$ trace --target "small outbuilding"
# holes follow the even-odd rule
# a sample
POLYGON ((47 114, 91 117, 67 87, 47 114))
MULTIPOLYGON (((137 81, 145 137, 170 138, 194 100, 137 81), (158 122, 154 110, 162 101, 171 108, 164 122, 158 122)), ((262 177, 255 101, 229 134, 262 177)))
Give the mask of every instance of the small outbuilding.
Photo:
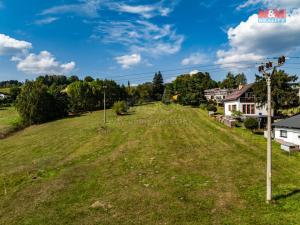
POLYGON ((281 148, 284 150, 289 152, 292 151, 298 150, 300 145, 300 114, 297 115, 274 123, 273 124, 274 132, 274 136, 275 140, 281 144, 281 148))

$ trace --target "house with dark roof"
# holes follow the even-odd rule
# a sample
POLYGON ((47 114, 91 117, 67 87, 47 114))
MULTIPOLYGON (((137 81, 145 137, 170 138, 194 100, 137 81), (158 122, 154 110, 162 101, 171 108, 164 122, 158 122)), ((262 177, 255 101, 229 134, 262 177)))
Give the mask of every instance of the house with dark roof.
POLYGON ((274 137, 277 142, 281 143, 282 146, 281 146, 283 150, 289 149, 290 147, 295 146, 299 149, 300 143, 300 114, 297 115, 286 119, 284 119, 278 122, 273 123, 274 133, 274 137))
POLYGON ((267 115, 267 111, 266 106, 260 106, 260 105, 256 103, 253 91, 253 84, 248 84, 246 85, 240 85, 238 89, 234 91, 223 100, 224 104, 224 112, 225 116, 232 116, 232 112, 236 111, 240 111, 244 117, 266 117, 267 115))

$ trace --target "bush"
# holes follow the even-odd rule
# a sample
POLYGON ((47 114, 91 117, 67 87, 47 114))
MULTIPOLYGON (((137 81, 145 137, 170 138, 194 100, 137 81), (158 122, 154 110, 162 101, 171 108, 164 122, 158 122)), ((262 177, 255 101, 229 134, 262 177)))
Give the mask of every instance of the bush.
POLYGON ((244 124, 245 128, 246 128, 253 131, 254 130, 258 128, 258 123, 257 119, 253 118, 246 118, 244 122, 244 124))
POLYGON ((118 101, 114 103, 113 108, 113 109, 117 115, 122 115, 126 113, 127 113, 127 106, 125 102, 126 101, 118 101))
POLYGON ((63 97, 58 95, 56 97, 49 92, 49 88, 40 82, 26 82, 21 92, 17 98, 16 108, 20 115, 24 124, 27 125, 43 123, 52 120, 66 116, 67 112, 66 107, 67 109, 67 102, 57 99, 63 97))
POLYGON ((231 115, 234 117, 241 117, 242 116, 242 112, 241 111, 233 110, 231 115))
POLYGON ((217 111, 217 107, 213 105, 208 105, 207 108, 208 111, 216 112, 217 111))

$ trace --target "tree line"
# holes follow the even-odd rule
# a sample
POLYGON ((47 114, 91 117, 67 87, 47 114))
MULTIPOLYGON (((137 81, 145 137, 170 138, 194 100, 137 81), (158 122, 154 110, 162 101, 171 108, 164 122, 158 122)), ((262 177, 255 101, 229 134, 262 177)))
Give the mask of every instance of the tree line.
MULTIPOLYGON (((153 101, 161 101, 166 104, 174 102, 184 105, 198 106, 201 104, 208 104, 204 94, 204 90, 218 87, 221 88, 236 89, 240 84, 247 84, 246 76, 242 73, 236 74, 228 73, 224 80, 217 82, 212 79, 209 73, 205 72, 199 72, 193 75, 185 74, 177 76, 175 80, 169 83, 164 83, 162 72, 158 72, 154 74, 152 82, 148 82, 135 86, 131 86, 129 80, 127 86, 118 84, 112 80, 93 79, 90 75, 81 80, 76 76, 47 75, 38 77, 32 81, 26 80, 24 84, 16 81, 4 81, 0 83, 9 88, 16 108, 21 116, 23 123, 27 125, 46 122, 52 120, 64 117, 71 114, 102 109, 104 105, 103 99, 104 91, 106 91, 106 107, 110 109, 116 101, 123 101, 129 106, 141 104, 153 101)), ((282 71, 276 71, 272 79, 273 97, 274 108, 277 110, 283 107, 299 106, 299 101, 297 91, 293 86, 297 80, 297 76, 292 76, 282 71)), ((254 89, 257 100, 260 104, 266 103, 266 85, 263 77, 256 75, 256 79, 254 89)))

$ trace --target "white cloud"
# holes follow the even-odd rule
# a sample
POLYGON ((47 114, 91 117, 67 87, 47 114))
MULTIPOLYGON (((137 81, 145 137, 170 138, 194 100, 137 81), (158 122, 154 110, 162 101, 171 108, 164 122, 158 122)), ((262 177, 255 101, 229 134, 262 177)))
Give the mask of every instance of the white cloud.
POLYGON ((50 24, 58 20, 58 18, 56 17, 49 17, 41 19, 35 21, 34 24, 39 25, 43 25, 50 24))
POLYGON ((280 7, 289 8, 287 9, 296 8, 300 7, 300 1, 298 0, 247 0, 242 4, 237 7, 238 10, 249 7, 261 4, 262 5, 266 7, 275 8, 280 7))
POLYGON ((32 74, 36 75, 43 74, 67 74, 74 70, 76 65, 75 62, 71 62, 64 64, 59 63, 52 54, 46 51, 42 51, 37 55, 32 53, 28 55, 24 58, 14 57, 12 57, 12 61, 16 61, 18 62, 17 67, 18 70, 28 74, 32 74))
POLYGON ((32 44, 28 42, 24 41, 17 40, 6 35, 2 34, 0 34, 0 55, 4 55, 9 54, 9 55, 14 54, 21 53, 19 52, 24 52, 29 49, 32 48, 32 44))
POLYGON ((68 4, 56 6, 49 8, 43 11, 41 14, 42 15, 56 14, 73 13, 78 14, 82 16, 92 17, 96 17, 98 16, 98 12, 100 8, 100 3, 103 1, 99 0, 81 0, 80 3, 74 4, 68 4))
POLYGON ((217 55, 218 59, 217 63, 225 64, 240 65, 242 64, 236 62, 245 60, 249 62, 257 61, 268 56, 280 55, 295 52, 300 46, 300 9, 293 11, 287 18, 287 22, 283 24, 273 23, 258 23, 258 18, 257 14, 250 16, 247 21, 240 23, 237 27, 228 29, 228 37, 230 49, 226 51, 224 50, 218 50, 217 55))
POLYGON ((148 19, 154 17, 158 15, 163 16, 168 16, 169 14, 173 9, 161 6, 161 3, 157 4, 149 5, 130 5, 123 3, 111 3, 109 6, 110 9, 115 10, 121 12, 127 13, 136 14, 148 19))
POLYGON ((199 70, 194 70, 189 73, 191 75, 193 75, 199 73, 199 70))
POLYGON ((131 52, 136 52, 140 53, 143 52, 148 55, 155 56, 165 55, 177 53, 181 48, 181 46, 184 40, 184 35, 178 35, 176 31, 172 25, 168 24, 160 26, 143 20, 139 20, 135 22, 118 22, 114 21, 105 23, 106 22, 100 23, 92 37, 97 38, 106 43, 115 43, 124 45, 128 47, 131 52))
POLYGON ((128 4, 128 1, 106 0, 77 0, 79 3, 58 5, 44 10, 40 15, 56 14, 73 13, 83 16, 91 17, 95 17, 99 16, 99 10, 104 7, 110 10, 115 11, 122 13, 126 13, 135 14, 143 17, 148 19, 157 16, 168 16, 174 9, 177 4, 177 0, 169 2, 167 8, 164 0, 159 1, 153 4, 142 5, 132 4, 128 4))
POLYGON ((124 4, 120 4, 116 3, 118 4, 114 4, 114 9, 118 11, 123 12, 135 14, 138 14, 146 18, 150 18, 153 17, 152 12, 156 9, 152 6, 148 5, 144 5, 132 6, 124 4))
POLYGON ((175 79, 176 81, 176 76, 173 76, 173 77, 166 79, 165 83, 172 83, 175 79))
POLYGON ((126 55, 120 56, 115 58, 118 64, 123 65, 121 66, 125 69, 131 68, 129 67, 139 64, 141 62, 142 58, 140 54, 134 54, 130 55, 126 55))
POLYGON ((194 53, 192 54, 188 57, 183 59, 181 63, 181 64, 186 66, 187 65, 196 65, 208 62, 207 56, 201 53, 194 53))
POLYGON ((249 0, 245 2, 244 3, 239 5, 237 8, 237 10, 238 10, 249 7, 249 6, 253 6, 258 4, 261 3, 261 0, 249 0))

